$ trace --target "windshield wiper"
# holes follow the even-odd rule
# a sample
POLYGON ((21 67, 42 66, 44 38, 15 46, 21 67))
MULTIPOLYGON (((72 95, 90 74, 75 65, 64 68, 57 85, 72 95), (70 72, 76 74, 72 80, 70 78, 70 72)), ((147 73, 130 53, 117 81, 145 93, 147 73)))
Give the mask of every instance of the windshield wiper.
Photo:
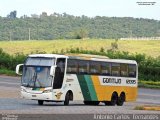
POLYGON ((34 87, 35 89, 36 85, 37 80, 38 81, 40 89, 41 88, 43 87, 41 83, 37 78, 37 73, 35 71, 33 78, 32 77, 34 84, 33 88, 34 87))
POLYGON ((35 71, 33 78, 32 77, 34 84, 33 88, 34 87, 35 89, 36 85, 37 77, 37 73, 35 71))
POLYGON ((36 78, 36 71, 33 76, 32 78, 31 76, 31 78, 26 85, 23 86, 30 87, 35 87, 36 80, 37 76, 36 78), (32 84, 33 84, 33 85, 32 86, 32 84))

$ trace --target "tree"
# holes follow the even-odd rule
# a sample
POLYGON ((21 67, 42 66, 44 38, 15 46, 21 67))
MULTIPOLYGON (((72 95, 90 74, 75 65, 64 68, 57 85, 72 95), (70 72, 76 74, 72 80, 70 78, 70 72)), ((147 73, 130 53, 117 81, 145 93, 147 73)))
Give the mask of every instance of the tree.
MULTIPOLYGON (((54 39, 71 39, 78 38, 76 39, 92 38, 113 39, 125 38, 130 36, 135 37, 159 37, 160 35, 160 21, 144 19, 127 18, 123 17, 124 18, 114 17, 102 17, 98 16, 96 17, 90 18, 86 16, 76 16, 70 15, 66 13, 58 14, 60 13, 54 13, 48 16, 46 12, 42 12, 41 15, 31 14, 31 17, 25 15, 20 17, 20 18, 16 18, 17 12, 16 11, 12 11, 8 16, 8 18, 6 18, 0 17, 0 40, 9 40, 9 33, 11 30, 13 34, 12 36, 12 40, 23 40, 28 39, 28 28, 29 28, 33 31, 31 32, 32 36, 31 39, 45 40, 54 39)), ((113 43, 112 48, 117 49, 116 43, 113 43)))
POLYGON ((15 9, 13 12, 12 10, 8 16, 7 14, 7 18, 14 19, 15 19, 17 15, 17 11, 15 9))
POLYGON ((43 13, 39 16, 42 18, 44 18, 48 16, 47 13, 48 12, 41 12, 43 13))
POLYGON ((39 18, 39 15, 35 14, 31 14, 31 17, 34 18, 39 18))
POLYGON ((115 41, 111 43, 111 49, 109 50, 114 51, 118 50, 118 39, 115 40, 115 41))
POLYGON ((76 36, 76 38, 79 39, 83 39, 88 37, 88 32, 85 28, 81 28, 77 31, 76 36))

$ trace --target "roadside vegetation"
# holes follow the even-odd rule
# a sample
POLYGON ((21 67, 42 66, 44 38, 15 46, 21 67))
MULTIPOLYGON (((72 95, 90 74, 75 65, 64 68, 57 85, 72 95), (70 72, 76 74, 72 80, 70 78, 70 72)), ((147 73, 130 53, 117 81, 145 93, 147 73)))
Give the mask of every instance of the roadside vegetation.
POLYGON ((160 111, 160 106, 158 106, 152 105, 154 106, 150 105, 145 105, 143 106, 137 106, 133 109, 136 110, 149 110, 160 111))
POLYGON ((140 87, 149 88, 160 89, 160 82, 148 81, 143 80, 139 80, 138 85, 140 87))
POLYGON ((15 76, 17 76, 15 72, 16 71, 5 69, 0 69, 0 75, 15 76))

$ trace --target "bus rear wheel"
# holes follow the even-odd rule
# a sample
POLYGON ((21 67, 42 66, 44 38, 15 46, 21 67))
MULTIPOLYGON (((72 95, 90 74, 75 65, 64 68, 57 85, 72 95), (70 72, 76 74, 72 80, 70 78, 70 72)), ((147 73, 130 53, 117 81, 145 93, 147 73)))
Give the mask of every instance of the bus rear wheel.
POLYGON ((111 99, 110 104, 111 106, 115 106, 117 102, 118 97, 116 93, 113 93, 111 99))
POLYGON ((42 100, 38 100, 38 105, 43 105, 44 101, 42 100))
POLYGON ((115 92, 112 94, 111 101, 107 101, 103 102, 105 103, 105 105, 111 106, 115 106, 117 102, 118 96, 116 92, 115 92))
POLYGON ((125 98, 125 94, 123 93, 122 92, 118 98, 117 103, 118 106, 122 106, 124 104, 125 98))

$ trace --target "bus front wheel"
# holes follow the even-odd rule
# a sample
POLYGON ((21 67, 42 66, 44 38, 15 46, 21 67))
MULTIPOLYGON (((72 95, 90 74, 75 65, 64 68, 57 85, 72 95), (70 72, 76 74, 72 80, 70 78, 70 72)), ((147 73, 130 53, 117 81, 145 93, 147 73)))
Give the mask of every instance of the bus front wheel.
POLYGON ((70 95, 68 91, 65 97, 64 105, 69 105, 70 95))
POLYGON ((42 100, 38 100, 38 105, 43 105, 44 101, 42 100))

